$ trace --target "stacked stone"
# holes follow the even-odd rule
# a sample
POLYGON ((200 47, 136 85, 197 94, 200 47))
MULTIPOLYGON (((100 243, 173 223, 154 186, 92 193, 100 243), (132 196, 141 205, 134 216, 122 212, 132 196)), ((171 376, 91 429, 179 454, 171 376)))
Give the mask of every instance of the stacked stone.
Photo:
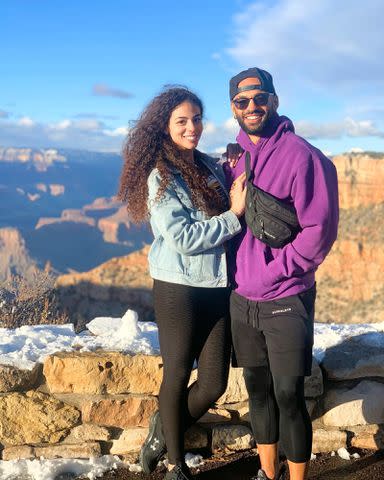
MULTIPOLYGON (((116 352, 64 352, 48 356, 43 366, 37 365, 31 372, 8 366, 0 366, 0 442, 2 446, 2 460, 26 458, 87 458, 104 454, 113 454, 134 459, 147 434, 150 416, 158 407, 158 394, 162 376, 162 361, 160 356, 127 355, 116 352)), ((322 369, 313 361, 312 376, 307 378, 305 386, 308 407, 314 422, 314 452, 328 452, 342 447, 383 448, 384 400, 384 385, 382 381, 365 379, 370 374, 384 379, 384 356, 377 350, 374 362, 369 350, 370 362, 357 362, 353 368, 343 369, 340 354, 351 363, 347 352, 336 349, 326 356, 322 365, 328 378, 324 383, 322 369)), ((250 449, 255 445, 249 423, 247 396, 241 369, 231 369, 227 390, 217 403, 186 435, 187 450, 202 449, 218 454, 250 449)), ((194 371, 191 381, 196 378, 194 371)))
POLYGON ((347 439, 343 440, 350 446, 358 448, 378 450, 384 449, 384 353, 381 342, 377 341, 378 333, 364 333, 352 337, 334 347, 327 350, 321 364, 326 379, 325 384, 325 394, 319 399, 318 418, 314 423, 315 427, 326 429, 327 435, 346 435, 347 439))

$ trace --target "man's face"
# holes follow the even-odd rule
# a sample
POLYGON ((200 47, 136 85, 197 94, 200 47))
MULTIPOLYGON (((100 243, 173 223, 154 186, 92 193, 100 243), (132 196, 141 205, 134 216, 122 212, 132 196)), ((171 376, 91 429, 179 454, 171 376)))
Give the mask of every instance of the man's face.
MULTIPOLYGON (((268 94, 264 91, 257 89, 253 89, 236 94, 231 103, 231 109, 241 128, 249 135, 257 135, 261 133, 272 114, 276 112, 278 105, 278 99, 276 95, 268 94)), ((246 78, 240 82, 238 86, 241 87, 251 85, 260 85, 259 79, 255 78, 246 78)))

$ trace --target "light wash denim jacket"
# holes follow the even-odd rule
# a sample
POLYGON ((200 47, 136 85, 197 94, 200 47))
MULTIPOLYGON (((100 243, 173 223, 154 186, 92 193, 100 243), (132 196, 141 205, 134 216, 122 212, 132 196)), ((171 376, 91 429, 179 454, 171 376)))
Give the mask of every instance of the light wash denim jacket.
MULTIPOLYGON (((173 179, 167 187, 162 198, 156 200, 161 178, 158 170, 154 169, 150 174, 148 180, 148 206, 154 239, 148 255, 151 278, 174 283, 210 288, 228 286, 227 264, 224 243, 240 232, 241 226, 237 216, 230 210, 211 218, 204 212, 195 208, 192 203, 188 188, 177 168, 173 170, 173 179)), ((203 155, 201 159, 218 180, 226 193, 225 180, 221 165, 213 158, 203 155)))

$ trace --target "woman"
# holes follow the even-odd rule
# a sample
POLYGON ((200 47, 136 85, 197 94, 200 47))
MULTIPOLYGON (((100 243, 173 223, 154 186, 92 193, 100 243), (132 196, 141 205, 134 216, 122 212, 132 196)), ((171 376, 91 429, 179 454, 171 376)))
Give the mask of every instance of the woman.
POLYGON ((229 197, 225 189, 225 181, 222 170, 215 160, 196 150, 203 128, 202 120, 203 108, 201 100, 187 88, 168 88, 150 102, 133 129, 129 132, 124 153, 125 162, 121 178, 119 198, 127 202, 129 214, 134 221, 143 221, 149 217, 154 236, 149 255, 150 273, 154 280, 154 304, 164 368, 159 397, 160 413, 156 412, 150 423, 149 433, 140 453, 140 463, 145 473, 152 472, 163 455, 168 451, 168 470, 165 480, 190 480, 190 472, 184 462, 184 434, 225 391, 229 367, 230 345, 230 330, 228 310, 228 287, 225 242, 241 231, 239 219, 243 214, 245 206, 244 174, 236 181, 229 197), (198 365, 198 380, 188 387, 189 378, 195 359, 198 365))

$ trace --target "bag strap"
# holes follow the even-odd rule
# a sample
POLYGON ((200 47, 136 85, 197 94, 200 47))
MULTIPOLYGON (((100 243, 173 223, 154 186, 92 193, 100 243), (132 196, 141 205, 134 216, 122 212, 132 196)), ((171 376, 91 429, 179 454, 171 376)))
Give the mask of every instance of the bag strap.
POLYGON ((252 181, 254 176, 253 171, 251 172, 250 162, 251 158, 250 153, 247 151, 246 150, 245 157, 245 164, 246 180, 247 182, 251 182, 252 181))

